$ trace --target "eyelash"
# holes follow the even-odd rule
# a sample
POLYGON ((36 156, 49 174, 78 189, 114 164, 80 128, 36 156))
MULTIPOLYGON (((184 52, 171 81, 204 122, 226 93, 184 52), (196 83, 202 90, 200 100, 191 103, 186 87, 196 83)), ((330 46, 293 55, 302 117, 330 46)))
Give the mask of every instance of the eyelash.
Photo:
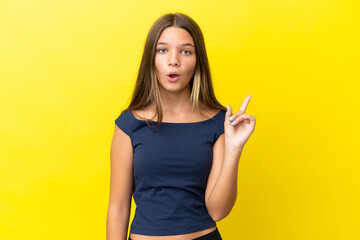
MULTIPOLYGON (((191 51, 187 50, 182 50, 188 52, 188 53, 184 55, 190 55, 191 53, 191 51)), ((157 52, 162 53, 164 53, 159 51, 161 50, 166 50, 163 48, 159 48, 161 49, 157 49, 157 52)))

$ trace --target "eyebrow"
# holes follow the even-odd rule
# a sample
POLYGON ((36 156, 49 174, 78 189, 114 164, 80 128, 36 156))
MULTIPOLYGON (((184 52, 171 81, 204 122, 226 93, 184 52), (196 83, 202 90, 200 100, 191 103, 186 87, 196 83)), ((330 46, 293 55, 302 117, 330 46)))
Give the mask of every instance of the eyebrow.
MULTIPOLYGON (((189 43, 183 43, 185 44, 181 44, 181 46, 190 46, 194 48, 195 48, 193 44, 189 43)), ((164 45, 168 45, 168 43, 164 42, 158 42, 157 45, 163 44, 164 45)))

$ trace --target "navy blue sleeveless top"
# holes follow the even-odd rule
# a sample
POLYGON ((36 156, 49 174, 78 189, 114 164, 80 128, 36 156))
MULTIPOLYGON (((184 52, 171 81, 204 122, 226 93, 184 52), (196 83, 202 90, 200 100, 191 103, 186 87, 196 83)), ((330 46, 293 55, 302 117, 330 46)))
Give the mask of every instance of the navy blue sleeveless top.
MULTIPOLYGON (((199 231, 216 226, 216 222, 210 217, 205 204, 205 193, 208 177, 212 164, 213 153, 212 148, 217 139, 224 131, 225 110, 221 110, 210 119, 198 122, 182 123, 171 123, 163 122, 158 129, 151 129, 144 120, 137 119, 130 110, 126 110, 115 120, 115 124, 130 137, 133 150, 133 172, 135 189, 133 197, 136 205, 135 215, 131 224, 130 233, 157 236, 185 234, 199 231)), ((147 121, 154 128, 157 122, 147 121)))

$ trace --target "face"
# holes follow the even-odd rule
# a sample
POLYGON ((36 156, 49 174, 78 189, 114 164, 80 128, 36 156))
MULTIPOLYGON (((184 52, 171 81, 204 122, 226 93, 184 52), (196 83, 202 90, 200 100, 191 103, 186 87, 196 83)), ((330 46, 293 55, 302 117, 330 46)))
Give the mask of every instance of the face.
POLYGON ((155 60, 155 71, 159 84, 160 90, 175 92, 187 90, 190 91, 190 81, 195 71, 196 61, 195 49, 193 40, 190 34, 185 29, 174 27, 168 27, 163 31, 158 40, 156 49, 155 60))

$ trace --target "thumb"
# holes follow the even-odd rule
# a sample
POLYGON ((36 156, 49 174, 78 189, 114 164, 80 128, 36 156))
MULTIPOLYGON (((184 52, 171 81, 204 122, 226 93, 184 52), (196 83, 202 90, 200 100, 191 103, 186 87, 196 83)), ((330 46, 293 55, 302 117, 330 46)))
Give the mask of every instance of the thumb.
POLYGON ((231 121, 228 119, 231 117, 232 113, 232 108, 229 104, 228 106, 227 109, 225 116, 225 123, 229 125, 231 124, 231 121))

